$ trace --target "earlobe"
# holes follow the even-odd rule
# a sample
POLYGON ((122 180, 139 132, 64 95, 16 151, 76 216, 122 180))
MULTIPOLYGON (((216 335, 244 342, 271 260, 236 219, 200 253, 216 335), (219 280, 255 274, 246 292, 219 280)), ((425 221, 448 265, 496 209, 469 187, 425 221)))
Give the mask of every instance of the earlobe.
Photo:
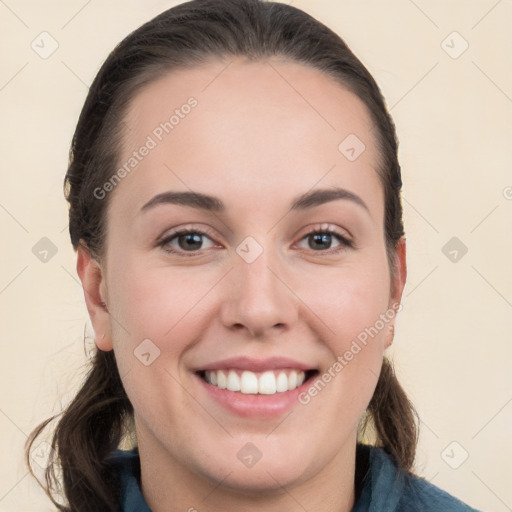
POLYGON ((402 236, 396 244, 395 253, 395 269, 391 285, 391 301, 390 306, 400 304, 403 292, 406 282, 407 273, 406 252, 406 241, 405 236, 402 236))
POLYGON ((110 321, 107 305, 105 276, 100 264, 92 258, 89 250, 86 245, 80 242, 77 251, 77 272, 80 278, 84 292, 84 296, 88 312, 95 332, 96 344, 99 350, 106 351, 110 351, 113 347, 111 338, 110 321))
MULTIPOLYGON (((406 256, 406 245, 405 236, 402 236, 397 243, 395 249, 394 273, 392 277, 390 299, 388 306, 389 309, 394 311, 393 319, 399 309, 407 275, 406 256)), ((395 319, 392 323, 388 325, 389 332, 387 334, 385 349, 389 348, 393 342, 395 334, 395 319)))

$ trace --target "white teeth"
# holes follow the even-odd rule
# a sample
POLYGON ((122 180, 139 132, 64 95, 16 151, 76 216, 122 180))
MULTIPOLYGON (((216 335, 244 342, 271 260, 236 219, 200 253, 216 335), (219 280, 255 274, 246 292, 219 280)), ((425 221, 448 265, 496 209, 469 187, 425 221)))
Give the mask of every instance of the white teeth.
POLYGON ((260 394, 271 395, 292 390, 302 385, 305 379, 305 372, 300 370, 293 370, 267 371, 260 373, 256 373, 249 371, 243 371, 240 375, 234 370, 205 371, 205 380, 214 386, 232 391, 238 391, 245 394, 260 394))
POLYGON ((276 379, 273 371, 267 371, 260 375, 259 379, 258 388, 258 392, 261 394, 269 394, 267 395, 275 394, 277 390, 276 385, 276 379))
POLYGON ((228 375, 227 382, 227 389, 231 391, 240 391, 241 387, 240 378, 236 372, 232 370, 230 370, 228 375))
POLYGON ((284 372, 280 372, 278 375, 276 383, 276 388, 277 392, 281 392, 288 391, 288 378, 284 372))
POLYGON ((255 373, 248 371, 244 371, 241 376, 240 381, 240 391, 245 394, 254 394, 258 392, 258 379, 255 373))
POLYGON ((227 387, 227 378, 224 372, 222 371, 213 371, 209 372, 205 372, 210 375, 210 377, 209 382, 214 385, 216 385, 220 388, 222 389, 226 389, 227 387), (215 376, 217 377, 212 377, 213 374, 217 375, 215 376), (215 384, 215 380, 217 381, 215 384))
POLYGON ((288 378, 288 385, 290 390, 292 390, 296 388, 297 386, 297 373, 295 372, 291 372, 288 378))

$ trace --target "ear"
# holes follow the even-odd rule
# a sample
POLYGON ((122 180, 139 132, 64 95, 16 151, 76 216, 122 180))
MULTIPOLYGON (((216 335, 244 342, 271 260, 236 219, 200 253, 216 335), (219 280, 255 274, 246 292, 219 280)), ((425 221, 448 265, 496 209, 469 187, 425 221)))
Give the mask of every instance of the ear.
POLYGON ((110 319, 106 304, 106 287, 104 271, 99 263, 93 259, 86 245, 80 242, 77 251, 77 272, 81 280, 88 312, 95 332, 96 344, 98 348, 103 351, 109 351, 113 349, 110 326, 110 319))
MULTIPOLYGON (((394 275, 392 275, 390 297, 388 308, 395 311, 396 314, 398 310, 398 306, 401 302, 403 292, 406 282, 407 273, 406 254, 406 243, 405 236, 402 236, 397 243, 395 250, 394 275)), ((390 330, 386 345, 386 349, 392 344, 394 336, 396 315, 389 323, 390 330)))

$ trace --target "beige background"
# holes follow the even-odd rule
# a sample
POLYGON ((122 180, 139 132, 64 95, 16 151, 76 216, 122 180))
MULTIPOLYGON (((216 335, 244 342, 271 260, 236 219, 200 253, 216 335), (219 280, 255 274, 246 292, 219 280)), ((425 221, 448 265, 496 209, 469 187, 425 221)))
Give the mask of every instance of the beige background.
MULTIPOLYGON (((512 260, 512 169, 511 165, 512 69, 510 63, 512 7, 511 0, 363 0, 294 0, 292 4, 309 12, 339 33, 367 66, 381 86, 395 120, 401 144, 409 272, 393 350, 398 373, 423 418, 416 468, 429 480, 477 508, 497 512, 512 510, 511 463, 512 380, 511 376, 512 260), (455 263, 441 249, 454 235, 469 248, 455 263)), ((130 31, 177 2, 159 0, 51 1, 1 0, 0 5, 0 37, 2 52, 0 71, 1 151, 0 221, 2 232, 0 295, 2 346, 0 361, 0 512, 52 510, 21 462, 23 442, 34 425, 64 404, 83 375, 80 368, 86 360, 82 339, 87 316, 67 229, 66 206, 61 189, 70 141, 88 86, 110 49, 130 31), (54 54, 43 60, 30 46, 46 30, 59 44, 54 54), (31 250, 42 237, 50 238, 58 252, 43 263, 31 250)))

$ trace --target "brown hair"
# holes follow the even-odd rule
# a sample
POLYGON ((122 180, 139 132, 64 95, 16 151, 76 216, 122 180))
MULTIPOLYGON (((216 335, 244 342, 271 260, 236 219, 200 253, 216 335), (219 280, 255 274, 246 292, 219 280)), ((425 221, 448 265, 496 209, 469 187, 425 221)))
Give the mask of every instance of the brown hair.
MULTIPOLYGON (((70 151, 69 165, 65 179, 65 194, 69 204, 69 231, 74 250, 81 242, 99 262, 104 257, 107 198, 100 200, 93 193, 114 174, 119 162, 118 153, 123 135, 123 119, 130 101, 142 87, 179 68, 196 66, 213 58, 244 57, 252 61, 278 56, 310 66, 327 74, 358 96, 367 107, 376 129, 380 157, 379 172, 385 199, 384 231, 391 274, 396 272, 395 248, 404 231, 400 193, 402 185, 395 128, 379 88, 371 75, 338 35, 301 10, 284 4, 257 0, 194 0, 171 8, 131 33, 111 52, 93 81, 79 118, 70 151)), ((105 461, 119 445, 133 417, 133 409, 124 390, 117 368, 114 352, 96 351, 86 379, 78 393, 62 413, 54 431, 51 445, 54 450, 45 473, 47 493, 61 511, 115 510, 119 500, 105 461), (59 485, 57 472, 61 473, 62 489, 68 505, 59 505, 55 499, 59 485)), ((375 438, 374 443, 383 447, 403 469, 410 470, 414 461, 418 435, 415 411, 397 380, 391 364, 385 358, 374 394, 361 425, 361 433, 371 424, 375 438)), ((56 416, 37 426, 27 441, 26 459, 30 468, 30 450, 35 440, 56 416)))

